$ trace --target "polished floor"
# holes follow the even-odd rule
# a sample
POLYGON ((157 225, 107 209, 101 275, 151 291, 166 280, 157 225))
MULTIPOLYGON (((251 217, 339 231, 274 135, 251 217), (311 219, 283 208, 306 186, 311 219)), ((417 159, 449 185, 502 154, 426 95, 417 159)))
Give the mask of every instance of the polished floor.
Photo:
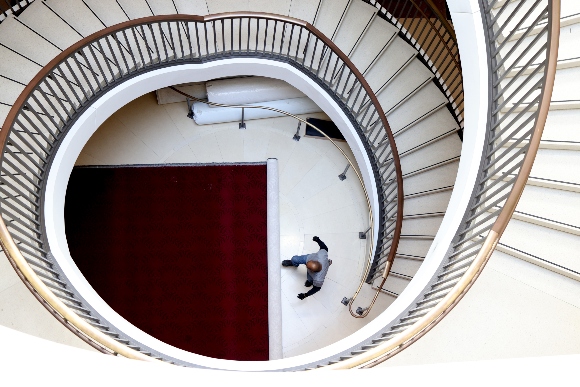
MULTIPOLYGON (((389 295, 381 294, 371 314, 365 319, 354 319, 340 302, 344 296, 351 297, 358 285, 365 267, 366 241, 358 239, 358 232, 367 229, 368 212, 364 194, 352 170, 347 173, 347 179, 341 182, 338 177, 347 164, 341 153, 328 140, 302 137, 299 142, 291 140, 298 124, 291 118, 277 118, 248 121, 246 130, 238 130, 238 122, 199 126, 186 116, 187 108, 185 103, 159 105, 153 92, 137 99, 123 107, 107 120, 89 140, 77 161, 77 165, 250 162, 275 158, 279 160, 280 182, 281 260, 316 251, 318 247, 311 239, 316 234, 329 246, 329 256, 333 261, 322 290, 315 295, 302 301, 297 298, 297 294, 305 291, 305 268, 282 268, 283 357, 299 355, 324 347, 350 335, 373 319, 395 300, 389 295)), ((373 292, 369 285, 365 285, 355 305, 365 307, 369 304, 373 292)), ((349 147, 343 142, 339 145, 352 157, 349 147)), ((325 118, 323 112, 307 116, 325 118)))

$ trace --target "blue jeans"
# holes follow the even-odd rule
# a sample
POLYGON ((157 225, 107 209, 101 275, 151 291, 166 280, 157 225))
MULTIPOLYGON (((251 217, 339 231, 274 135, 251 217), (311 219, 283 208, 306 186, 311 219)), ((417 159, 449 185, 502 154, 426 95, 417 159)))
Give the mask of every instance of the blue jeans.
MULTIPOLYGON (((292 264, 296 267, 297 267, 301 264, 306 264, 307 262, 308 254, 306 255, 293 256, 291 259, 292 264)), ((312 278, 308 272, 307 270, 307 280, 311 282, 312 282, 312 278)))

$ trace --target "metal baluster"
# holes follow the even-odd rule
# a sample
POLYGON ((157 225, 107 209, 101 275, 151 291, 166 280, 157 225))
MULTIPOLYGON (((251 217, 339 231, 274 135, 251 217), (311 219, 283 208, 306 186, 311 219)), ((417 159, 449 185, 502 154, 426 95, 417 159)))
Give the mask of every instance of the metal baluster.
POLYGON ((117 48, 118 48, 122 58, 122 60, 125 66, 127 73, 130 73, 130 67, 127 60, 121 44, 117 36, 117 33, 113 33, 115 34, 112 34, 113 39, 117 44, 117 48))
MULTIPOLYGON (((147 41, 147 39, 144 27, 145 26, 141 25, 139 27, 141 31, 141 35, 146 48, 147 48, 147 53, 149 58, 149 62, 151 66, 154 62, 152 54, 154 54, 154 52, 149 45, 147 41)), ((146 63, 147 62, 143 61, 143 66, 146 67, 146 63)))
POLYGON ((301 126, 302 121, 298 121, 298 125, 296 131, 296 132, 293 137, 293 140, 297 142, 300 140, 301 136, 299 134, 301 126))
POLYGON ((155 50, 154 53, 156 53, 159 65, 162 61, 161 56, 161 52, 160 52, 155 34, 151 24, 146 24, 146 25, 148 28, 151 35, 151 38, 153 42, 155 50))
MULTIPOLYGON (((163 47, 163 51, 165 54, 165 60, 163 60, 167 62, 170 60, 170 56, 168 51, 167 49, 166 38, 164 33, 162 29, 162 24, 160 23, 155 23, 154 25, 159 29, 160 35, 160 39, 163 47)), ((152 33, 154 42, 156 42, 153 25, 150 25, 150 26, 152 33)), ((164 62, 162 61, 160 60, 160 62, 164 62)))
POLYGON ((338 176, 341 181, 344 181, 346 178, 346 173, 349 168, 350 168, 350 164, 347 164, 347 165, 343 172, 340 174, 338 176))

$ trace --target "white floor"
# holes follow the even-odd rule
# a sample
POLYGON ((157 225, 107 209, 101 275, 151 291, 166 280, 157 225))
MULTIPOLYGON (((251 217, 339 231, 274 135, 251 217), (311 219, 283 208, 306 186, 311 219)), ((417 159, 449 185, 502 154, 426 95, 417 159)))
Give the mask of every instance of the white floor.
MULTIPOLYGON (((580 283, 574 280, 500 252, 495 251, 480 277, 463 299, 442 321, 423 337, 404 351, 383 363, 378 367, 459 362, 580 354, 580 283)), ((462 368, 464 363, 455 368, 462 368)))
MULTIPOLYGON (((347 165, 343 155, 327 140, 303 137, 299 142, 291 140, 298 123, 292 118, 278 118, 247 121, 247 130, 239 130, 237 122, 231 123, 199 126, 186 116, 187 108, 185 103, 158 105, 155 94, 151 93, 137 99, 122 108, 103 124, 88 142, 77 161, 77 165, 246 162, 263 161, 271 157, 278 158, 280 174, 281 260, 288 259, 293 255, 311 253, 319 248, 311 239, 316 234, 329 246, 329 255, 333 262, 321 292, 301 302, 296 295, 305 291, 305 268, 282 268, 283 349, 285 358, 309 352, 340 340, 364 326, 393 302, 394 298, 382 293, 370 315, 364 319, 354 319, 340 302, 344 296, 350 297, 358 285, 365 265, 366 243, 358 238, 358 232, 367 229, 368 213, 363 191, 351 170, 343 182, 337 178, 347 165)), ((372 296, 370 286, 365 284, 355 306, 367 306, 372 296)), ((307 116, 325 118, 325 114, 319 113, 307 116)), ((345 142, 340 145, 352 156, 345 142)))

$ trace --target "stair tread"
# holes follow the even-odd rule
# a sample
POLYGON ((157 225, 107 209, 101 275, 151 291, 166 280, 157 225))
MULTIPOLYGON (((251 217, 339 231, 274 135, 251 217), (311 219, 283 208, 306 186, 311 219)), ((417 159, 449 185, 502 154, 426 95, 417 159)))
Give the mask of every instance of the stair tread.
POLYGON ((362 71, 366 70, 368 67, 385 46, 392 36, 391 34, 395 34, 399 31, 394 26, 385 20, 379 17, 375 17, 368 29, 366 33, 367 37, 361 40, 352 54, 350 58, 355 65, 362 71))
MULTIPOLYGON (((345 15, 333 41, 346 54, 350 53, 355 44, 367 26, 372 16, 376 13, 377 9, 369 4, 359 1, 352 1, 348 11, 345 15)), ((375 36, 370 36, 365 34, 361 39, 375 39, 375 36)))
POLYGON ((576 210, 580 208, 580 196, 578 193, 533 186, 526 186, 515 211, 539 217, 575 227, 580 228, 580 213, 576 210))
MULTIPOLYGON (((98 31, 104 27, 99 20, 83 2, 78 0, 45 0, 46 4, 63 19, 82 35, 86 37, 93 33, 98 31)), ((48 9, 47 12, 51 12, 48 9)))
POLYGON ((501 243, 512 248, 522 251, 526 253, 557 264, 580 273, 580 262, 576 259, 578 250, 580 252, 580 236, 562 232, 520 221, 516 219, 512 219, 502 237, 501 243), (529 238, 529 235, 534 235, 534 238, 529 238))
POLYGON ((27 26, 57 47, 62 51, 83 38, 61 19, 52 12, 49 9, 42 1, 34 1, 18 18, 27 26))
POLYGON ((337 0, 335 1, 322 1, 317 18, 314 25, 318 29, 324 34, 330 38, 333 34, 341 18, 346 7, 351 0, 337 0))
POLYGON ((83 0, 87 5, 106 26, 109 26, 117 24, 127 20, 127 18, 120 7, 115 0, 83 0))

